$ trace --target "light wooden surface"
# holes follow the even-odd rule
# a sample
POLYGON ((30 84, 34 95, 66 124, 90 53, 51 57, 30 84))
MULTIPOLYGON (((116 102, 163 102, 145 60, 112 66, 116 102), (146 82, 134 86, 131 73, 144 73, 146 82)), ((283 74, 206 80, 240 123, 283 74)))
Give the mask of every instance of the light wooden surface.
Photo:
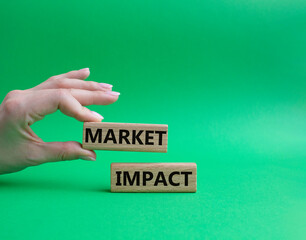
POLYGON ((168 125, 152 124, 137 124, 129 123, 85 122, 83 130, 83 148, 92 150, 96 149, 103 150, 129 151, 150 152, 167 152, 168 138, 168 125))
POLYGON ((196 192, 197 186, 197 165, 194 163, 111 163, 111 192, 196 192))

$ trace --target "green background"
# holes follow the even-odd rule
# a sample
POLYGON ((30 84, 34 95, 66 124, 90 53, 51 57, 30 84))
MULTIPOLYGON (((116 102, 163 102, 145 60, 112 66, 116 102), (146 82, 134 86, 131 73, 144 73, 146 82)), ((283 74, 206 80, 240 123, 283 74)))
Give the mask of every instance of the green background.
MULTIPOLYGON (((0 176, 0 240, 25 239, 215 239, 306 239, 306 233, 306 45, 306 2, 302 0, 232 0, 182 1, 174 0, 130 1, 103 0, 71 1, 56 0, 50 1, 19 1, 0 1, 0 39, 1 99, 11 90, 31 88, 53 75, 86 67, 91 69, 90 80, 114 84, 114 91, 122 92, 119 101, 109 106, 92 106, 91 109, 101 113, 107 122, 158 123, 169 125, 169 140, 168 153, 145 153, 97 151, 97 162, 78 161, 47 164, 13 174, 0 176), (110 166, 111 162, 196 162, 198 166, 198 190, 196 194, 176 193, 132 194, 110 193, 110 166)), ((32 126, 36 133, 46 141, 82 140, 82 124, 59 113, 55 113, 32 126)))

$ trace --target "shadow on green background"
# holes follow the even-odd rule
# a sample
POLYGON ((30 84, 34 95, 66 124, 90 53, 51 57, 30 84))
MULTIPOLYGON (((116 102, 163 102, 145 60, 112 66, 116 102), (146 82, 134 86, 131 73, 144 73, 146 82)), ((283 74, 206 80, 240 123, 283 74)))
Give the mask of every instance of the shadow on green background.
MULTIPOLYGON (((101 113, 107 122, 158 123, 169 125, 169 147, 168 154, 97 151, 97 163, 78 161, 44 165, 17 173, 0 177, 0 239, 195 239, 305 239, 306 201, 306 104, 305 100, 306 78, 306 2, 301 0, 261 1, 232 0, 216 1, 96 1, 7 1, 0 3, 0 53, 1 83, 0 94, 3 99, 9 90, 31 88, 53 75, 86 67, 91 69, 90 80, 114 84, 114 91, 122 92, 119 101, 111 106, 92 106, 91 109, 101 113), (194 194, 116 194, 110 193, 110 166, 111 162, 196 162, 198 166, 198 192, 194 194)), ((32 126, 36 133, 46 141, 82 140, 82 124, 57 112, 32 126)))

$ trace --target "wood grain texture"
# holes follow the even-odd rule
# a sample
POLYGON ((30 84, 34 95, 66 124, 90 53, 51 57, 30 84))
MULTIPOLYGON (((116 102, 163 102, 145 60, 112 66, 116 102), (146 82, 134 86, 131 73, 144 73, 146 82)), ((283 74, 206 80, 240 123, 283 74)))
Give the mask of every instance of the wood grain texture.
POLYGON ((197 165, 194 163, 111 163, 111 192, 196 192, 197 186, 197 165))
POLYGON ((129 123, 85 122, 83 130, 83 143, 82 145, 84 149, 99 150, 131 151, 148 152, 167 152, 168 138, 168 125, 152 124, 139 124, 129 123))

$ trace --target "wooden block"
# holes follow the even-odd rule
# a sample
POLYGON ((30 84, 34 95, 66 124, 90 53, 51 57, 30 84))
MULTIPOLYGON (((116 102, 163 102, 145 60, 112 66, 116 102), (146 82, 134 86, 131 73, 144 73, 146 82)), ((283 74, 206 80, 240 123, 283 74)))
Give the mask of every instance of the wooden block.
POLYGON ((195 163, 111 163, 111 192, 196 192, 197 184, 197 167, 195 163))
POLYGON ((84 149, 91 149, 123 151, 155 152, 167 152, 168 134, 168 125, 146 124, 118 123, 87 122, 85 122, 83 132, 83 143, 82 145, 84 149))

